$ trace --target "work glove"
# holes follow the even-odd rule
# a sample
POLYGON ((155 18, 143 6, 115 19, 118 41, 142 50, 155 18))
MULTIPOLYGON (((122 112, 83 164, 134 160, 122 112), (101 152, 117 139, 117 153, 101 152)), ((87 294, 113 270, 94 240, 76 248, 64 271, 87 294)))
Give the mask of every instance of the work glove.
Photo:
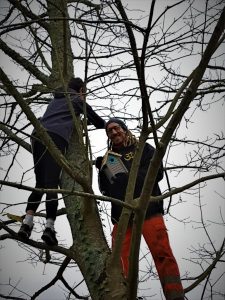
POLYGON ((116 198, 125 200, 124 199, 126 191, 127 184, 128 182, 128 178, 129 178, 127 174, 123 173, 120 173, 116 174, 112 179, 113 183, 111 184, 109 188, 110 188, 110 195, 111 195, 116 198))
POLYGON ((97 157, 95 163, 96 169, 97 167, 100 171, 100 169, 102 165, 103 157, 101 156, 99 157, 97 157))
POLYGON ((114 182, 114 184, 116 184, 120 186, 127 186, 129 176, 128 178, 128 175, 125 173, 118 173, 112 178, 114 182))

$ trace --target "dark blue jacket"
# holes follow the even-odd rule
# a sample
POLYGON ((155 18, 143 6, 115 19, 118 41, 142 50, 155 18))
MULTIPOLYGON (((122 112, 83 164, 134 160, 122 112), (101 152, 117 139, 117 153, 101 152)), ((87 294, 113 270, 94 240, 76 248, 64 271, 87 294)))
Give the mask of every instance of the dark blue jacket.
MULTIPOLYGON (((104 195, 119 199, 124 201, 125 197, 128 180, 128 175, 124 174, 119 175, 115 178, 113 183, 110 183, 103 170, 99 170, 99 186, 100 190, 104 195)), ((138 198, 140 196, 143 186, 146 174, 151 160, 155 151, 154 147, 147 143, 146 143, 144 147, 138 171, 135 188, 134 194, 134 198, 138 198)), ((136 146, 132 145, 127 147, 123 147, 116 151, 112 150, 122 155, 121 160, 125 165, 129 173, 132 163, 135 151, 135 147, 136 146)), ((163 201, 159 201, 157 202, 150 202, 148 206, 146 214, 145 219, 147 219, 156 214, 164 214, 163 205, 163 201)), ((112 202, 111 211, 111 219, 113 224, 118 222, 122 211, 122 207, 113 203, 112 202)), ((163 177, 163 166, 161 165, 158 173, 154 187, 152 193, 153 196, 161 195, 161 192, 158 183, 163 177)))
MULTIPOLYGON (((72 115, 69 109, 66 97, 63 91, 58 90, 55 94, 54 98, 50 102, 44 114, 40 119, 41 124, 43 125, 48 132, 52 132, 60 136, 68 143, 72 133, 74 124, 73 125, 73 120, 72 115)), ((89 123, 93 124, 96 128, 100 129, 105 127, 105 121, 101 117, 96 114, 90 105, 86 103, 87 118, 89 123)), ((78 116, 83 113, 84 102, 74 90, 69 89, 70 97, 71 102, 76 116, 78 116)))

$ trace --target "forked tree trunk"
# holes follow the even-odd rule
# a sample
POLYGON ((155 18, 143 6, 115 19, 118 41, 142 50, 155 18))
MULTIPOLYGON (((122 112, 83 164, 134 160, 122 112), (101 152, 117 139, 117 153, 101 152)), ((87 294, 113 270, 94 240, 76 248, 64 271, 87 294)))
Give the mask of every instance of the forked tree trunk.
MULTIPOLYGON (((73 245, 71 249, 74 260, 80 268, 93 300, 127 299, 126 296, 126 288, 125 281, 121 273, 121 269, 107 268, 110 257, 110 251, 104 235, 95 199, 72 195, 64 197, 64 200, 67 212, 67 216, 71 229, 73 240, 73 245)), ((91 177, 89 174, 90 163, 86 156, 81 135, 79 139, 78 133, 74 132, 69 147, 67 154, 67 157, 72 167, 79 171, 82 176, 86 176, 91 186, 91 177)), ((85 192, 81 186, 75 182, 63 171, 62 178, 62 188, 85 192)))
MULTIPOLYGON (((95 199, 71 195, 64 197, 64 200, 67 211, 67 216, 70 226, 73 239, 73 245, 71 248, 71 255, 79 267, 90 293, 92 300, 108 300, 113 299, 115 300, 126 299, 126 290, 125 281, 122 275, 121 269, 117 267, 112 267, 109 263, 111 253, 105 238, 95 199)), ((73 57, 70 42, 70 31, 67 17, 68 15, 66 2, 62 0, 58 0, 52 1, 48 0, 47 2, 50 21, 48 29, 51 41, 52 49, 51 53, 52 67, 51 82, 57 86, 59 85, 66 84, 73 75, 73 57)), ((76 169, 80 175, 86 179, 89 184, 85 186, 90 188, 86 191, 67 174, 63 171, 62 178, 62 188, 79 191, 90 192, 92 184, 90 168, 90 163, 87 156, 87 152, 83 143, 82 130, 78 130, 79 132, 74 131, 67 154, 67 158, 72 168, 76 169)))

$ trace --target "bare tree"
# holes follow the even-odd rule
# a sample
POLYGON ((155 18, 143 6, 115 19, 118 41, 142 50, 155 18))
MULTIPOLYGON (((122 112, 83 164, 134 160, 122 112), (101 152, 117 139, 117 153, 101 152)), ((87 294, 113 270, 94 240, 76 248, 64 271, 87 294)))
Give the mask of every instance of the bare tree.
MULTIPOLYGON (((196 244, 189 236, 190 257, 184 257, 187 267, 182 275, 187 299, 193 290, 198 289, 199 299, 223 299, 225 295, 224 286, 224 237, 212 235, 207 225, 218 226, 224 230, 224 211, 216 221, 205 219, 204 196, 211 182, 216 182, 218 196, 213 205, 219 211, 219 199, 224 199, 221 190, 224 183, 224 130, 220 126, 216 132, 199 132, 202 116, 209 115, 213 107, 224 107, 224 47, 225 11, 223 1, 208 0, 204 2, 194 1, 138 1, 142 6, 139 10, 134 3, 119 0, 111 1, 65 1, 61 0, 29 1, 6 0, 1 2, 1 35, 0 44, 2 65, 0 70, 1 86, 1 158, 5 160, 2 169, 2 191, 14 190, 33 191, 32 187, 25 182, 33 175, 31 167, 17 169, 19 160, 31 151, 29 139, 33 126, 63 171, 60 192, 65 205, 58 212, 58 216, 66 215, 71 232, 72 244, 61 242, 59 246, 49 247, 33 238, 25 242, 16 235, 21 217, 17 209, 25 203, 1 199, 1 242, 7 246, 12 239, 14 247, 20 246, 27 254, 28 263, 54 265, 53 279, 44 286, 36 284, 34 293, 28 295, 19 285, 9 281, 0 294, 4 299, 36 299, 58 282, 63 283, 65 299, 136 299, 139 281, 157 277, 150 263, 145 271, 139 272, 139 259, 142 225, 148 202, 163 199, 171 208, 164 211, 170 219, 178 219, 184 225, 190 223, 196 230, 200 228, 206 242, 196 244), (84 77, 87 90, 86 99, 105 119, 110 115, 124 118, 139 139, 139 146, 132 165, 125 202, 95 194, 93 190, 93 162, 98 154, 105 151, 103 144, 96 140, 96 133, 87 126, 86 118, 74 120, 74 131, 66 157, 60 153, 38 120, 55 89, 66 84, 73 75, 84 77), (107 211, 102 211, 103 204, 113 202, 124 207, 118 229, 117 239, 112 252, 109 247, 101 218, 105 218, 107 211), (141 196, 137 201, 133 199, 133 189, 142 150, 147 139, 154 144, 156 151, 148 171, 141 196), (127 281, 123 278, 120 262, 120 248, 132 211, 135 217, 131 254, 131 265, 127 281), (167 179, 162 197, 150 197, 159 166, 163 159, 167 179), (196 209, 200 214, 199 223, 193 223, 192 216, 187 219, 182 218, 180 211, 185 209, 190 197, 197 199, 196 209), (75 268, 73 278, 66 279, 67 271, 75 268), (196 135, 191 138, 188 134, 189 128, 194 128, 196 135), (85 282, 82 293, 78 287, 85 282), (172 213, 176 207, 180 215, 172 213), (189 270, 193 263, 195 272, 189 270), (77 280, 78 269, 81 274, 77 280)), ((41 209, 36 215, 39 221, 36 225, 38 231, 45 214, 41 209)), ((182 247, 182 241, 177 241, 177 246, 182 247)), ((153 297, 150 291, 146 296, 153 297)), ((210 205, 210 198, 205 202, 210 205)))

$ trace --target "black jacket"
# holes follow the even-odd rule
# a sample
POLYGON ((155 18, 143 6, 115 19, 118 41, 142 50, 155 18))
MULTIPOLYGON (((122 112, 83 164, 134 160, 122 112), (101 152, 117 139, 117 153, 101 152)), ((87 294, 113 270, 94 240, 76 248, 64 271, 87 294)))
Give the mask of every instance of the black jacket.
MULTIPOLYGON (((55 94, 54 98, 50 102, 42 118, 40 118, 40 121, 47 131, 54 133, 62 137, 68 144, 73 128, 73 122, 72 115, 69 109, 68 105, 67 100, 63 91, 58 90, 55 94)), ((96 114, 90 105, 86 103, 87 118, 90 124, 93 124, 96 128, 100 129, 105 127, 105 121, 101 117, 96 114)), ((69 88, 70 98, 76 117, 83 113, 84 101, 80 99, 79 95, 73 90, 69 88)))
MULTIPOLYGON (((128 175, 124 174, 120 174, 115 178, 113 183, 110 183, 104 172, 100 168, 99 175, 99 186, 100 190, 104 195, 116 198, 124 201, 125 197, 126 189, 128 181, 128 175)), ((145 178, 149 165, 154 153, 154 147, 147 143, 146 143, 144 147, 137 176, 134 194, 134 199, 140 196, 145 178)), ((128 174, 131 167, 135 151, 135 145, 130 146, 121 148, 116 152, 122 155, 121 159, 125 165, 128 170, 128 174)), ((160 213, 163 214, 163 200, 158 202, 153 202, 149 203, 146 213, 145 219, 147 219, 153 215, 160 213)), ((111 211, 111 219, 113 224, 118 222, 122 211, 122 207, 113 203, 112 202, 111 211)), ((158 183, 163 177, 163 166, 161 165, 158 173, 154 187, 152 193, 153 196, 161 195, 161 192, 158 183)))

